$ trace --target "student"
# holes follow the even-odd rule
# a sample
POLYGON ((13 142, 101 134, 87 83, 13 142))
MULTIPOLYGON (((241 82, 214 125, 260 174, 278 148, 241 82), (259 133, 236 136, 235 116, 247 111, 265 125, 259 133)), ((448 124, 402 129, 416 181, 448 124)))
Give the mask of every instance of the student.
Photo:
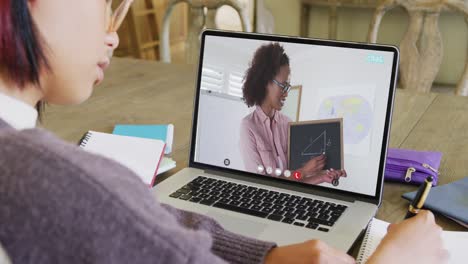
MULTIPOLYGON (((109 18, 107 6, 111 1, 100 0, 1 0, 0 8, 0 243, 12 263, 252 263, 354 263, 353 259, 344 253, 334 249, 322 242, 313 240, 290 246, 276 247, 274 243, 261 241, 237 235, 224 230, 216 221, 204 216, 179 210, 157 202, 149 189, 130 170, 108 159, 85 152, 73 144, 67 143, 43 129, 34 128, 38 113, 33 107, 43 102, 68 105, 81 103, 91 95, 94 86, 103 80, 103 71, 109 63, 108 56, 118 44, 117 34, 107 31, 109 18)), ((439 227, 435 224, 432 213, 425 212, 408 221, 391 226, 389 232, 370 263, 401 262, 416 256, 421 263, 441 263, 444 257, 439 227)))
MULTIPOLYGON (((290 88, 289 79, 291 73, 289 58, 284 49, 279 43, 270 43, 259 47, 255 53, 246 74, 243 89, 243 98, 248 107, 255 106, 255 110, 244 118, 241 123, 240 134, 240 149, 246 170, 255 173, 262 173, 268 175, 267 168, 274 170, 278 168, 283 171, 288 169, 287 151, 288 147, 288 123, 293 121, 288 117, 280 112, 283 107, 290 88), (257 170, 260 165, 261 171, 257 170)), ((323 170, 326 164, 326 155, 321 155, 313 158, 298 170, 302 174, 301 181, 312 184, 319 184, 324 182, 331 183, 335 179, 348 176, 345 170, 323 170)))

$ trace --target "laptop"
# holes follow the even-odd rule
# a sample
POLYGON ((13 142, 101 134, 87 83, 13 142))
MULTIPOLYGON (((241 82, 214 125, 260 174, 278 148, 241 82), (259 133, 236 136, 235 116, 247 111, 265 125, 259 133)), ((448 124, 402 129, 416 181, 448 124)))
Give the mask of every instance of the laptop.
POLYGON ((189 162, 189 166, 155 186, 154 191, 160 201, 180 209, 207 215, 217 220, 225 229, 245 236, 286 245, 313 239, 319 239, 341 250, 348 251, 377 211, 382 200, 383 179, 399 60, 399 50, 392 46, 280 36, 207 30, 202 33, 195 98, 189 162))

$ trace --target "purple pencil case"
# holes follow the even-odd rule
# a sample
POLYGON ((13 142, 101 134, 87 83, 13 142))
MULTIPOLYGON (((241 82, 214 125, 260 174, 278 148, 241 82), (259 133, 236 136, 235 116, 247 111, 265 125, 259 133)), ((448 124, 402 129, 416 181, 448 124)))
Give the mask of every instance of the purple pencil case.
POLYGON ((384 178, 387 181, 399 182, 420 185, 429 175, 433 176, 433 186, 437 186, 438 180, 440 163, 442 156, 442 152, 422 151, 417 151, 413 150, 388 148, 384 178))

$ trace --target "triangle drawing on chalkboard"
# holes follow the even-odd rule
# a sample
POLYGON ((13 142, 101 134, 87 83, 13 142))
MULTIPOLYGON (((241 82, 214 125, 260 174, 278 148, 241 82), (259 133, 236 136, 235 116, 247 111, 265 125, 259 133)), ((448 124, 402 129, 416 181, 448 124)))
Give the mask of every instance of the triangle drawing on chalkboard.
POLYGON ((326 151, 326 130, 325 130, 317 137, 315 139, 311 138, 311 143, 302 151, 301 155, 304 156, 316 156, 320 155, 326 151))

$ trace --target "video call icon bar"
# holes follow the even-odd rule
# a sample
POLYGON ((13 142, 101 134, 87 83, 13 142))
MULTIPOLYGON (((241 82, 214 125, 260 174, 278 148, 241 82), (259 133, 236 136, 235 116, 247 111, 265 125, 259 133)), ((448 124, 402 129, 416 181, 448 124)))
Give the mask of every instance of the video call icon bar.
POLYGON ((303 177, 302 176, 300 172, 298 171, 291 172, 290 170, 285 170, 283 172, 281 168, 279 168, 273 169, 272 167, 268 166, 266 168, 262 165, 258 165, 257 168, 257 172, 261 174, 267 173, 265 174, 270 175, 272 175, 278 177, 283 176, 290 179, 291 175, 294 179, 299 180, 303 177))

